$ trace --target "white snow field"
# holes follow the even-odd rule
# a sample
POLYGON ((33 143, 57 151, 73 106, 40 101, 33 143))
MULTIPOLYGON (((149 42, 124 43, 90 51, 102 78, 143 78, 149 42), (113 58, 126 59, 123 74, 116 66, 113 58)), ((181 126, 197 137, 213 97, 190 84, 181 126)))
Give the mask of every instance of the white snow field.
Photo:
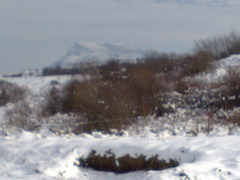
POLYGON ((163 140, 152 137, 145 137, 147 138, 125 136, 121 137, 104 135, 100 133, 96 133, 92 135, 85 134, 71 137, 65 136, 57 137, 50 134, 45 129, 38 133, 32 133, 24 131, 17 135, 9 136, 0 138, 0 171, 1 179, 80 179, 89 179, 93 180, 98 179, 110 179, 108 180, 117 179, 150 179, 188 179, 221 179, 240 179, 239 165, 240 159, 240 140, 239 135, 227 136, 214 136, 210 137, 203 135, 195 137, 177 136, 167 137, 163 140), (133 156, 137 154, 142 154, 150 156, 158 154, 160 158, 167 159, 174 159, 180 161, 180 166, 162 171, 141 171, 122 174, 116 174, 108 172, 102 172, 81 168, 74 166, 76 159, 82 155, 87 155, 93 148, 100 153, 110 149, 118 156, 129 154, 133 156))
MULTIPOLYGON (((240 179, 240 128, 235 128, 229 136, 229 129, 221 127, 215 127, 209 135, 200 133, 196 136, 191 136, 185 132, 192 129, 179 130, 175 136, 165 130, 161 133, 155 133, 145 128, 145 133, 136 134, 125 132, 122 136, 114 135, 106 135, 99 132, 95 132, 91 134, 69 135, 64 135, 58 136, 52 133, 45 125, 38 132, 30 132, 19 129, 7 129, 4 125, 5 118, 4 114, 9 105, 0 108, 0 179, 8 180, 17 179, 68 179, 91 180, 170 180, 188 179, 195 180, 235 180, 240 179), (177 167, 159 171, 139 171, 122 174, 118 174, 107 172, 101 172, 86 168, 80 168, 76 166, 77 158, 88 155, 93 149, 99 153, 103 153, 109 149, 119 157, 128 154, 135 156, 142 154, 147 156, 158 155, 159 159, 163 159, 167 161, 170 159, 176 160, 181 164, 177 167)), ((33 92, 28 95, 35 96, 44 92, 50 87, 51 81, 56 80, 61 83, 64 83, 72 77, 69 76, 52 76, 48 77, 1 78, 28 88, 33 92)), ((237 66, 240 59, 240 55, 236 55, 219 62, 219 67, 216 72, 220 71, 225 66, 233 65, 233 60, 237 66)))

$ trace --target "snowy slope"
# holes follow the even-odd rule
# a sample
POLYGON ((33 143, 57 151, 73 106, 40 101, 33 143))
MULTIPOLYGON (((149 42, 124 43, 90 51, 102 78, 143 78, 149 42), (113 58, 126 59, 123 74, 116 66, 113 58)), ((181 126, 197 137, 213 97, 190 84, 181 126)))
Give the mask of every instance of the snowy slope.
POLYGON ((52 65, 71 65, 75 63, 86 62, 101 62, 106 61, 113 58, 115 59, 126 60, 135 60, 138 58, 142 57, 144 53, 142 50, 133 48, 127 47, 123 45, 112 44, 102 43, 79 42, 76 42, 68 51, 66 55, 55 63, 52 65))
POLYGON ((215 61, 214 66, 215 64, 215 69, 211 72, 204 73, 196 76, 196 80, 197 79, 207 82, 212 82, 221 81, 223 79, 227 72, 227 69, 230 67, 240 67, 240 55, 238 54, 234 55, 232 55, 226 58, 222 59, 218 61, 215 61))
POLYGON ((49 88, 52 81, 56 81, 60 83, 64 83, 71 79, 73 77, 71 76, 50 76, 46 77, 42 76, 37 76, 35 77, 30 77, 12 78, 0 78, 1 79, 14 83, 18 84, 21 87, 29 89, 32 93, 37 94, 43 93, 49 88))

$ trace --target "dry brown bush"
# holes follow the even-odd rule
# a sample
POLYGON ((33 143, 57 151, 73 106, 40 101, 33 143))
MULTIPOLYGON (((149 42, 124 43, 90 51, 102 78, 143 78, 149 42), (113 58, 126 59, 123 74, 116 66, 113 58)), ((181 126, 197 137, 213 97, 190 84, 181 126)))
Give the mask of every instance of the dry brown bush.
POLYGON ((115 59, 111 60, 105 64, 99 67, 100 71, 100 73, 102 76, 104 81, 114 81, 118 79, 120 74, 120 62, 117 60, 113 60, 115 59))
POLYGON ((151 51, 153 52, 148 52, 143 59, 143 64, 144 66, 149 68, 150 69, 154 72, 156 73, 165 72, 163 73, 175 70, 177 68, 179 60, 181 56, 175 53, 162 53, 160 54, 156 52, 151 51))
POLYGON ((157 97, 159 93, 164 92, 167 88, 167 84, 164 83, 164 80, 157 78, 155 73, 149 68, 147 68, 143 66, 140 66, 133 69, 132 70, 129 74, 129 78, 127 84, 129 84, 129 90, 133 95, 137 105, 137 115, 145 116, 150 114, 151 113, 152 113, 158 102, 157 101, 157 97))
POLYGON ((61 112, 62 108, 62 101, 61 92, 58 88, 57 89, 54 85, 49 91, 46 96, 47 103, 46 101, 46 103, 42 109, 42 115, 44 116, 48 116, 53 115, 59 112, 61 112))
POLYGON ((198 80, 194 80, 194 79, 189 78, 187 79, 181 79, 175 82, 175 86, 174 90, 180 93, 185 94, 191 94, 193 90, 197 89, 200 90, 208 90, 208 89, 207 85, 203 82, 198 80))
MULTIPOLYGON (((74 113, 82 115, 88 118, 88 124, 85 128, 91 131, 95 129, 100 130, 108 131, 110 127, 114 127, 120 129, 124 126, 131 123, 139 116, 146 116, 150 114, 153 114, 159 104, 157 97, 159 94, 165 90, 166 86, 150 69, 143 66, 137 66, 128 70, 127 71, 127 78, 120 78, 115 81, 107 81, 104 79, 98 77, 83 81, 71 80, 63 89, 63 93, 61 98, 55 88, 51 90, 46 107, 44 111, 53 114, 60 111, 64 113, 74 113)), ((113 71, 109 71, 110 74, 113 71)))
POLYGON ((125 86, 115 85, 104 82, 98 79, 99 80, 91 80, 83 82, 78 82, 74 81, 68 84, 65 88, 65 97, 63 101, 63 112, 72 112, 83 115, 88 118, 88 123, 85 127, 85 130, 89 132, 95 129, 109 132, 108 131, 111 126, 117 126, 116 128, 121 129, 120 123, 123 118, 133 117, 133 106, 128 98, 128 93, 125 86))
POLYGON ((240 105, 240 71, 239 67, 230 67, 227 69, 227 73, 221 82, 217 83, 212 86, 214 88, 218 88, 219 92, 219 100, 217 103, 218 108, 231 109, 235 107, 239 107, 240 105))
POLYGON ((103 156, 97 154, 96 151, 92 150, 90 154, 89 154, 87 158, 83 158, 83 157, 79 158, 77 163, 79 167, 85 167, 100 171, 108 171, 116 173, 125 173, 133 171, 146 170, 161 170, 169 168, 178 166, 179 164, 177 161, 170 159, 168 163, 164 160, 160 160, 158 159, 158 155, 153 156, 147 159, 145 155, 140 155, 136 157, 132 157, 128 154, 125 155, 121 157, 117 158, 115 156, 110 150, 105 152, 103 156))
POLYGON ((231 123, 235 125, 238 125, 239 127, 240 123, 240 113, 238 112, 235 113, 229 117, 229 120, 228 118, 227 123, 231 123))
POLYGON ((20 87, 15 84, 9 83, 11 82, 3 81, 1 79, 0 84, 0 106, 2 106, 8 103, 8 102, 15 103, 23 99, 24 98, 26 93, 26 89, 20 87))
POLYGON ((225 76, 224 84, 226 85, 227 89, 228 96, 234 96, 235 98, 236 105, 240 105, 240 97, 239 99, 240 91, 240 74, 239 69, 228 68, 226 78, 225 76))
POLYGON ((194 52, 199 53, 197 52, 202 52, 211 56, 213 60, 214 59, 217 60, 231 55, 234 54, 240 53, 240 34, 237 32, 233 31, 228 34, 217 36, 211 38, 205 39, 200 40, 195 43, 194 52))
POLYGON ((212 69, 213 67, 212 63, 211 63, 213 59, 212 59, 210 55, 203 52, 198 52, 195 54, 191 55, 187 55, 183 57, 182 57, 180 65, 182 69, 182 75, 180 76, 192 76, 196 74, 204 72, 212 69))

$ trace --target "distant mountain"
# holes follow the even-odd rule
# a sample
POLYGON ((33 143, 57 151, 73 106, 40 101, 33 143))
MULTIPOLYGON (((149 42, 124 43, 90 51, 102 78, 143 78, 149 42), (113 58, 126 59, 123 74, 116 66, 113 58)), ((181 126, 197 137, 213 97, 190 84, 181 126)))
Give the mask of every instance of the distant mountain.
POLYGON ((104 62, 110 59, 129 60, 136 60, 136 59, 141 57, 144 55, 144 51, 140 49, 138 49, 127 47, 123 45, 114 44, 100 43, 79 42, 76 42, 68 51, 66 55, 54 63, 53 65, 71 65, 77 63, 82 63, 87 62, 85 63, 92 62, 104 62))

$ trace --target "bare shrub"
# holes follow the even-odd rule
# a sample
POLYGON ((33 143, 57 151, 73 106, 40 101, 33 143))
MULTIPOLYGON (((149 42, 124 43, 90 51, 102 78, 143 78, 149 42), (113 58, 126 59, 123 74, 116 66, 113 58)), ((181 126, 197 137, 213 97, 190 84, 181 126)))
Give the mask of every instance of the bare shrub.
POLYGON ((2 106, 8 103, 9 102, 15 103, 21 100, 25 97, 26 90, 22 88, 17 86, 17 85, 10 83, 6 81, 2 81, 1 79, 0 84, 0 106, 2 106))
POLYGON ((192 76, 196 74, 211 70, 213 68, 212 61, 213 60, 209 54, 202 52, 198 52, 191 55, 190 54, 183 57, 180 61, 181 61, 182 74, 183 78, 185 76, 192 76))
POLYGON ((240 104, 240 96, 239 98, 240 92, 240 73, 238 69, 230 68, 228 68, 227 73, 227 74, 224 79, 222 84, 225 85, 226 88, 225 88, 223 93, 225 94, 224 100, 225 108, 230 108, 235 106, 239 106, 240 104), (233 96, 235 98, 230 98, 233 96))
MULTIPOLYGON (((146 116, 155 112, 156 108, 160 103, 157 97, 160 93, 164 91, 167 86, 162 80, 158 78, 154 72, 147 68, 139 65, 128 70, 127 78, 119 78, 116 81, 112 80, 108 81, 97 77, 90 80, 80 81, 74 80, 68 83, 63 89, 62 98, 58 98, 54 99, 56 92, 53 88, 53 95, 50 96, 46 112, 52 112, 53 114, 58 111, 65 113, 75 113, 84 116, 89 120, 86 126, 91 131, 94 129, 107 131, 111 127, 120 129, 133 121, 139 116, 146 116), (56 109, 57 108, 56 104, 61 106, 60 108, 56 109)), ((110 74, 113 71, 109 71, 110 74)))
POLYGON ((102 85, 100 81, 97 81, 93 80, 81 82, 79 81, 74 80, 68 84, 67 85, 64 89, 64 95, 65 95, 63 103, 63 112, 70 112, 79 113, 85 116, 91 120, 96 120, 99 116, 103 110, 104 105, 103 101, 100 96, 100 86, 102 85))
POLYGON ((205 128, 207 133, 209 134, 211 130, 212 131, 213 130, 214 120, 214 113, 210 111, 207 113, 207 118, 208 116, 206 123, 206 128, 205 128))
POLYGON ((143 62, 144 66, 149 68, 150 69, 154 72, 156 73, 163 72, 167 72, 172 71, 176 69, 178 65, 178 61, 180 58, 182 56, 175 53, 160 53, 152 51, 151 51, 147 53, 146 52, 144 59, 143 57, 143 62))
POLYGON ((138 105, 136 100, 125 84, 105 84, 100 81, 90 81, 86 82, 81 82, 74 88, 74 92, 70 92, 71 88, 71 85, 67 87, 66 98, 63 105, 63 110, 66 110, 66 112, 72 112, 83 115, 89 119, 88 123, 86 126, 90 131, 94 129, 103 130, 108 131, 109 127, 113 124, 117 129, 121 129, 124 124, 124 121, 129 121, 129 118, 133 118, 136 117, 137 105, 138 105))
POLYGON ((108 132, 109 130, 112 119, 116 119, 114 120, 118 123, 117 119, 125 118, 130 116, 131 110, 130 105, 127 109, 126 98, 122 97, 121 91, 117 88, 115 89, 107 83, 105 83, 100 80, 91 80, 87 81, 81 82, 74 81, 70 82, 64 89, 63 106, 62 108, 63 112, 71 113, 72 112, 81 115, 85 116, 88 120, 88 121, 84 128, 85 131, 90 132, 95 129, 98 130, 106 131, 108 132))
POLYGON ((170 54, 164 53, 160 54, 155 52, 156 53, 148 53, 143 60, 142 64, 152 70, 153 72, 158 73, 167 73, 171 72, 176 74, 181 69, 181 73, 176 76, 182 78, 186 76, 191 76, 199 73, 204 72, 213 68, 212 61, 213 60, 212 56, 208 53, 198 50, 200 51, 195 51, 192 53, 179 54, 173 53, 168 53, 170 54))
POLYGON ((42 112, 43 116, 48 116, 53 115, 59 112, 61 112, 62 106, 62 96, 61 98, 62 93, 61 90, 54 86, 49 90, 49 91, 46 96, 46 103, 43 108, 42 112))
POLYGON ((240 53, 240 36, 238 32, 232 31, 231 33, 223 35, 217 36, 211 38, 200 40, 195 43, 194 52, 203 52, 203 53, 211 55, 212 59, 216 59, 215 60, 219 59, 224 58, 232 54, 240 53))
POLYGON ((197 80, 195 80, 191 78, 183 78, 185 79, 181 79, 175 82, 175 85, 174 90, 180 93, 185 94, 189 94, 193 93, 193 91, 197 89, 202 90, 206 90, 208 89, 205 84, 204 82, 197 80))
POLYGON ((225 83, 227 86, 229 95, 234 95, 236 100, 239 101, 240 89, 240 72, 236 70, 235 70, 232 68, 228 68, 227 73, 226 80, 225 78, 225 83))
POLYGON ((145 158, 147 157, 143 155, 140 155, 136 157, 132 157, 128 154, 118 158, 111 152, 111 150, 105 152, 103 156, 97 154, 96 151, 92 150, 90 154, 89 154, 87 158, 80 157, 77 163, 79 167, 84 167, 91 168, 95 170, 104 171, 108 171, 116 173, 125 173, 133 171, 146 170, 161 170, 169 168, 178 166, 180 162, 170 159, 168 163, 164 160, 159 160, 158 155, 153 156, 149 158, 145 158))
POLYGON ((105 64, 99 67, 100 71, 100 73, 105 81, 113 81, 118 79, 120 74, 120 62, 117 60, 112 59, 112 60, 109 61, 105 64))
POLYGON ((157 78, 155 73, 150 69, 143 66, 139 66, 132 70, 129 74, 129 78, 127 84, 129 84, 129 91, 132 93, 137 105, 136 109, 137 115, 146 116, 154 112, 155 107, 156 107, 159 102, 157 96, 168 88, 168 85, 163 81, 165 80, 159 79, 157 78))
POLYGON ((227 123, 231 123, 235 125, 238 125, 239 127, 240 123, 240 113, 239 112, 235 112, 237 113, 232 114, 227 121, 227 123))
POLYGON ((240 125, 240 109, 237 107, 236 107, 232 109, 221 109, 217 112, 216 116, 219 120, 220 121, 224 124, 228 126, 228 128, 234 129, 236 127, 240 125))
POLYGON ((82 70, 79 66, 78 68, 77 65, 74 65, 74 66, 70 68, 71 67, 62 67, 59 65, 54 66, 56 67, 44 67, 42 71, 43 76, 56 75, 71 75, 82 74, 83 72, 83 68, 82 70))
POLYGON ((186 92, 189 88, 189 84, 185 81, 182 79, 176 82, 175 83, 175 90, 180 93, 185 94, 186 92))

